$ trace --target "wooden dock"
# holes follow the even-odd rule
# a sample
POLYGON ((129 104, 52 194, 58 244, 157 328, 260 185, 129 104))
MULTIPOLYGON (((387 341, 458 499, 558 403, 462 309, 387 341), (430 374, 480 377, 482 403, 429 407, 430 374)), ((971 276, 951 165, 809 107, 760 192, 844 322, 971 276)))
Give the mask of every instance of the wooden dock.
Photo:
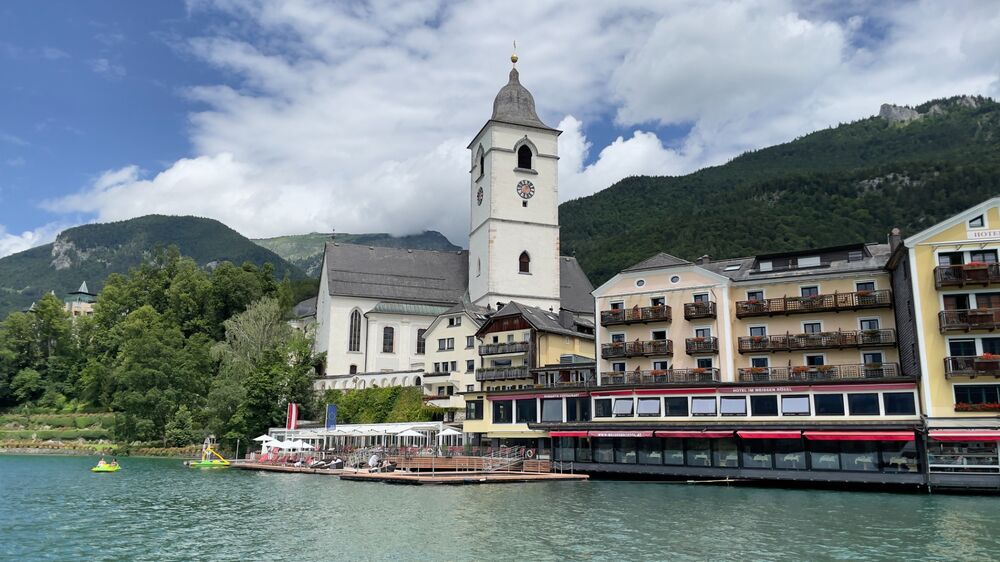
POLYGON ((420 485, 464 485, 564 481, 584 481, 589 479, 589 475, 579 474, 500 472, 491 473, 477 472, 439 472, 433 473, 385 472, 377 473, 345 471, 340 474, 341 480, 379 482, 395 484, 420 485))

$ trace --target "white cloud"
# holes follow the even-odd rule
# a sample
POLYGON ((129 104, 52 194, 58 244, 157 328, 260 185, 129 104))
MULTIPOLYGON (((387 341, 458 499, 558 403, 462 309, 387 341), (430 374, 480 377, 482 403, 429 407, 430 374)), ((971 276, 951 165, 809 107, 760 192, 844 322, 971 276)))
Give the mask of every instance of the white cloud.
POLYGON ((0 225, 0 258, 29 249, 33 247, 48 243, 53 241, 58 233, 68 226, 64 223, 50 223, 33 230, 23 232, 19 234, 7 232, 3 225, 0 225))
POLYGON ((88 60, 88 65, 92 71, 105 77, 114 80, 123 78, 127 73, 126 68, 118 63, 113 62, 106 58, 97 58, 88 60))
MULTIPOLYGON (((783 142, 810 131, 874 114, 882 102, 913 103, 951 94, 999 93, 1000 16, 992 3, 918 2, 905 7, 836 4, 836 15, 809 4, 786 2, 572 2, 568 0, 525 3, 513 9, 508 3, 392 2, 365 5, 301 1, 244 3, 203 0, 189 3, 194 18, 204 11, 221 11, 234 24, 183 43, 188 53, 225 73, 227 81, 190 88, 184 92, 203 109, 190 115, 192 156, 148 173, 126 164, 103 174, 77 194, 44 203, 54 212, 92 213, 98 220, 116 220, 152 212, 211 216, 252 237, 318 230, 407 233, 427 228, 440 230, 459 244, 467 235, 469 155, 464 147, 489 116, 493 97, 506 80, 510 40, 518 39, 522 82, 533 92, 543 121, 563 128, 559 182, 562 200, 588 195, 630 175, 683 173, 721 162, 745 150, 783 142), (607 146, 592 146, 582 125, 605 121, 610 114, 623 132, 607 146), (666 144, 653 132, 659 125, 683 125, 689 133, 666 144)), ((94 71, 124 76, 109 59, 96 59, 94 71)))

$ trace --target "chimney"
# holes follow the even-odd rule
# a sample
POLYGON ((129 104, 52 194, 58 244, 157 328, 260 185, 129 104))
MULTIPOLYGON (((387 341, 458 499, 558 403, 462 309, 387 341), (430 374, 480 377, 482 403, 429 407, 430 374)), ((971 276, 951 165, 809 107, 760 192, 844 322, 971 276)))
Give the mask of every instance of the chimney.
POLYGON ((569 329, 573 329, 575 325, 575 317, 572 312, 565 309, 560 309, 559 316, 559 324, 563 327, 569 329))
POLYGON ((901 232, 899 228, 893 228, 890 233, 888 237, 888 242, 890 247, 890 251, 893 252, 902 245, 902 241, 901 232))
POLYGON ((696 260, 696 264, 701 265, 703 265, 710 262, 712 258, 711 257, 711 256, 706 254, 700 257, 696 260))

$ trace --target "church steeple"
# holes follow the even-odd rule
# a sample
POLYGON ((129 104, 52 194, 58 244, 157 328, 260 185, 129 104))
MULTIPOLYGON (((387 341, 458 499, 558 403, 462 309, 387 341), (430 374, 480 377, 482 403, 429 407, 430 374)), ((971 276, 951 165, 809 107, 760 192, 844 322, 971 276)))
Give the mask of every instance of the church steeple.
MULTIPOLYGON (((508 123, 553 130, 541 121, 536 112, 533 96, 519 81, 519 73, 516 67, 510 70, 508 84, 501 88, 494 100, 492 120, 508 123)), ((516 62, 516 55, 512 55, 512 60, 516 62)))

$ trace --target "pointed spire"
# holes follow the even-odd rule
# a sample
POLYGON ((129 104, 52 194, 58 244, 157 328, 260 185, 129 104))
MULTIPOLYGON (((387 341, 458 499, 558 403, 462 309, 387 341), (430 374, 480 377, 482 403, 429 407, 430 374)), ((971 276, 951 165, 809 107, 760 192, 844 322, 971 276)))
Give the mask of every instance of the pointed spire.
POLYGON ((83 281, 80 287, 77 292, 82 293, 88 293, 89 295, 89 292, 86 281, 83 281))

